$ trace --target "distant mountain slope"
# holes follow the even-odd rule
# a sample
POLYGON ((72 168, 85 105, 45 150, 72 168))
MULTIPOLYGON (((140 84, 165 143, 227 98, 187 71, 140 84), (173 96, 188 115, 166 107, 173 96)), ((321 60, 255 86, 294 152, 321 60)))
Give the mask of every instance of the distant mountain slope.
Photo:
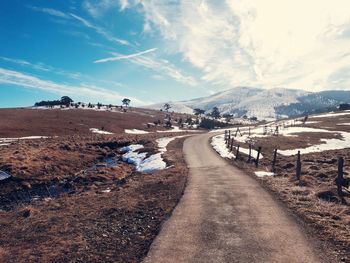
MULTIPOLYGON (((172 106, 171 110, 184 113, 192 113, 194 108, 200 108, 209 111, 214 107, 218 107, 221 113, 226 113, 233 114, 238 117, 245 115, 252 117, 254 116, 261 120, 264 119, 269 120, 277 118, 298 116, 312 113, 323 112, 336 109, 339 104, 345 102, 350 102, 350 91, 326 91, 315 93, 299 90, 279 88, 269 89, 264 89, 244 87, 238 87, 218 93, 207 97, 199 98, 187 101, 177 102, 167 102, 172 106)), ((156 104, 147 107, 154 109, 160 109, 164 104, 156 104)))

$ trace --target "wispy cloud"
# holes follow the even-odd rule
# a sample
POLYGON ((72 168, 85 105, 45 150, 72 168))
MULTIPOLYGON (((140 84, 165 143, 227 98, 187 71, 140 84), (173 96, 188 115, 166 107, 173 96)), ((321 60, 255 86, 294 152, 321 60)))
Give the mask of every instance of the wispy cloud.
POLYGON ((63 12, 60 11, 55 9, 49 8, 43 8, 32 6, 30 8, 35 11, 45 13, 50 15, 53 16, 61 18, 69 19, 69 16, 63 12))
MULTIPOLYGON (((35 76, 30 75, 21 72, 0 68, 0 84, 8 84, 26 88, 36 89, 61 95, 73 95, 81 97, 89 98, 93 101, 99 100, 110 103, 117 103, 126 96, 121 95, 117 92, 103 88, 91 85, 74 85, 62 84, 58 83, 48 80, 41 79, 35 76)), ((129 98, 137 105, 143 105, 146 103, 135 98, 131 97, 129 98)))
POLYGON ((109 9, 113 8, 117 9, 118 5, 119 4, 117 0, 84 0, 83 5, 84 9, 92 16, 96 18, 102 16, 105 12, 111 10, 109 9))
POLYGON ((160 59, 152 57, 147 57, 140 56, 129 59, 131 62, 138 65, 152 70, 158 73, 159 74, 164 75, 173 79, 179 82, 189 86, 194 87, 198 86, 198 81, 193 77, 184 73, 169 61, 165 59, 160 59))
POLYGON ((110 81, 102 79, 97 79, 89 75, 84 74, 80 72, 69 71, 49 65, 42 63, 34 63, 21 59, 14 58, 0 57, 0 61, 2 61, 18 65, 24 68, 29 68, 39 73, 42 72, 58 75, 75 80, 77 80, 92 83, 96 83, 99 85, 105 85, 117 87, 125 87, 125 85, 121 83, 113 81, 110 81))
POLYGON ((11 63, 22 66, 23 67, 27 67, 37 71, 49 72, 71 78, 72 79, 79 79, 82 75, 81 73, 77 72, 69 72, 65 70, 47 65, 43 63, 32 63, 28 61, 21 59, 16 58, 0 57, 0 61, 3 61, 11 63))
POLYGON ((80 22, 85 26, 94 30, 99 34, 104 37, 108 40, 122 45, 130 45, 130 43, 126 40, 118 38, 117 38, 112 35, 107 31, 103 28, 95 25, 93 24, 89 21, 81 17, 74 14, 70 13, 71 16, 80 22))
POLYGON ((95 63, 102 63, 107 62, 120 60, 133 58, 149 53, 153 52, 157 50, 157 48, 154 48, 143 51, 127 55, 120 55, 108 58, 97 60, 93 62, 95 63))
MULTIPOLYGON (((73 19, 77 21, 84 26, 93 30, 97 33, 102 36, 109 41, 116 43, 120 45, 127 45, 127 46, 131 45, 128 41, 114 36, 112 34, 102 27, 94 24, 88 20, 82 17, 72 13, 66 13, 59 10, 54 9, 50 8, 46 8, 34 7, 30 6, 29 8, 30 8, 35 11, 45 13, 54 17, 62 18, 66 20, 70 20, 73 19)), ((81 33, 79 34, 85 38, 88 36, 85 34, 81 33)), ((72 31, 72 35, 73 34, 77 35, 77 31, 72 31)), ((58 22, 60 23, 65 20, 62 20, 58 22)))

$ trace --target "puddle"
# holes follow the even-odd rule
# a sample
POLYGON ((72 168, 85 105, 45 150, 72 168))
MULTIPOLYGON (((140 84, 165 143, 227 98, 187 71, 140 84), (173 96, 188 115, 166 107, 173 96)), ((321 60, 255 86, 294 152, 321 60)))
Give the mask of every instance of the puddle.
POLYGON ((43 200, 47 198, 56 198, 65 193, 74 193, 75 191, 73 184, 69 182, 62 182, 62 183, 46 185, 47 184, 34 185, 29 189, 22 190, 11 192, 0 197, 0 209, 2 210, 9 211, 13 209, 17 206, 23 204, 28 204, 34 201, 43 200))
POLYGON ((99 169, 108 168, 113 168, 118 166, 118 161, 117 157, 106 157, 102 162, 94 163, 92 167, 86 171, 95 171, 99 169))
MULTIPOLYGON (((43 184, 31 185, 30 189, 17 190, 0 196, 0 210, 10 211, 20 205, 27 204, 37 201, 44 200, 48 198, 56 198, 65 193, 71 194, 75 193, 75 185, 86 185, 88 178, 84 179, 80 178, 73 179, 67 180, 63 180, 59 182, 55 182, 47 184, 43 184)), ((118 167, 118 156, 104 158, 101 162, 94 163, 91 168, 87 169, 86 172, 92 172, 97 171, 100 169, 118 167)), ((108 192, 109 188, 104 191, 108 192)))

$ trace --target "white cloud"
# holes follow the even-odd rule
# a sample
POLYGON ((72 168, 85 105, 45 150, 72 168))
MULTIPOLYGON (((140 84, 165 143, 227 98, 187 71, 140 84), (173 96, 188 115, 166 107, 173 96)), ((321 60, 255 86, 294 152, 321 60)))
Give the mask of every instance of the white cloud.
MULTIPOLYGON (((119 102, 125 97, 114 91, 91 85, 82 84, 77 86, 75 85, 62 84, 47 80, 41 79, 35 76, 30 75, 21 72, 0 68, 0 84, 6 84, 15 85, 21 87, 42 90, 44 91, 62 95, 70 95, 83 96, 92 99, 94 102, 97 99, 106 102, 115 103, 119 102)), ((129 97, 136 105, 143 105, 146 103, 135 98, 129 97)))
POLYGON ((188 85, 192 87, 197 87, 198 85, 198 81, 194 78, 191 76, 186 74, 179 69, 166 59, 160 59, 152 57, 148 57, 138 56, 139 57, 134 57, 130 59, 131 62, 135 64, 139 65, 152 70, 158 73, 159 74, 164 75, 173 79, 181 83, 188 85))
POLYGON ((68 19, 69 17, 68 15, 58 10, 50 8, 45 8, 33 7, 29 7, 33 10, 38 12, 42 12, 56 17, 68 19))
MULTIPOLYGON (((174 49, 183 55, 184 59, 202 71, 202 80, 223 87, 242 85, 274 87, 281 86, 311 90, 317 90, 333 88, 350 88, 350 82, 347 70, 350 63, 350 2, 346 0, 295 0, 291 1, 269 0, 262 1, 250 0, 232 0, 220 1, 212 0, 174 1, 155 0, 151 1, 132 1, 142 7, 145 19, 144 27, 146 32, 157 29, 167 42, 170 50, 174 49)), ((124 8, 132 7, 129 2, 124 8)))
POLYGON ((107 40, 123 45, 130 45, 130 43, 126 40, 114 37, 107 31, 103 28, 95 25, 93 24, 89 21, 81 17, 71 13, 70 15, 74 18, 80 22, 85 26, 94 30, 99 34, 106 38, 107 40))
POLYGON ((0 60, 3 61, 19 65, 23 67, 27 67, 37 71, 48 72, 63 76, 68 77, 72 79, 80 79, 82 76, 82 74, 78 72, 69 72, 65 70, 58 68, 50 66, 40 62, 38 63, 32 63, 22 59, 4 57, 0 57, 0 60))
POLYGON ((129 1, 127 0, 119 0, 120 8, 121 11, 129 7, 129 1))
POLYGON ((138 52, 133 54, 125 55, 120 55, 108 58, 97 60, 93 62, 95 63, 102 63, 107 62, 120 60, 124 59, 128 59, 140 56, 148 53, 153 52, 157 50, 157 48, 151 48, 153 49, 144 50, 146 51, 138 52))
POLYGON ((117 0, 85 0, 83 3, 83 7, 87 10, 90 15, 94 17, 99 17, 103 15, 104 13, 112 8, 117 8, 119 4, 117 0))

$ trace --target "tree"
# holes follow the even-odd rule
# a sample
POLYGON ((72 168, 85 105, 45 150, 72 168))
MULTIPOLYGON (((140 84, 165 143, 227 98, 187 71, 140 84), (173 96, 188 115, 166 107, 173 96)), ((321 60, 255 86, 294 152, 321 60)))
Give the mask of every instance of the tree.
POLYGON ((230 122, 233 116, 232 114, 226 113, 224 114, 223 115, 224 119, 225 117, 226 122, 230 122))
POLYGON ((214 107, 212 110, 211 115, 214 119, 216 119, 220 118, 220 113, 218 107, 214 107))
POLYGON ((122 104, 126 106, 127 107, 130 105, 131 101, 130 99, 126 98, 125 97, 122 101, 122 104))
POLYGON ((60 102, 61 100, 62 105, 65 105, 67 107, 72 103, 74 102, 71 98, 67 96, 62 96, 60 102))
POLYGON ((350 108, 350 104, 344 103, 345 104, 340 104, 339 107, 340 112, 341 111, 345 110, 349 110, 350 108))
POLYGON ((205 113, 205 110, 199 109, 200 108, 196 108, 192 111, 194 111, 194 115, 199 116, 200 116, 205 113))
POLYGON ((163 107, 167 112, 168 112, 171 107, 171 105, 169 103, 165 103, 163 107))

